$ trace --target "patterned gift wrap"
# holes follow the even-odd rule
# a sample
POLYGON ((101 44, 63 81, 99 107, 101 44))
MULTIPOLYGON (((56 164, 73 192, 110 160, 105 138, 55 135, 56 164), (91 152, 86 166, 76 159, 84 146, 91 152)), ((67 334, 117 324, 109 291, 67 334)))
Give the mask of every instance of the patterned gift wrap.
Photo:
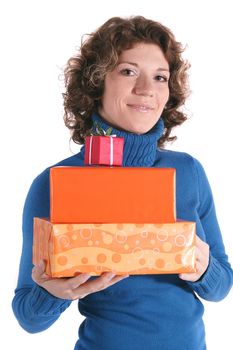
POLYGON ((136 275, 141 274, 169 274, 189 272, 195 272, 195 222, 179 221, 175 223, 155 224, 135 224, 131 223, 123 224, 56 224, 41 218, 34 218, 33 264, 38 263, 40 259, 46 260, 47 264, 46 269, 46 273, 52 277, 69 277, 74 276, 80 273, 88 273, 94 276, 106 271, 114 271, 117 275, 124 274, 136 275))

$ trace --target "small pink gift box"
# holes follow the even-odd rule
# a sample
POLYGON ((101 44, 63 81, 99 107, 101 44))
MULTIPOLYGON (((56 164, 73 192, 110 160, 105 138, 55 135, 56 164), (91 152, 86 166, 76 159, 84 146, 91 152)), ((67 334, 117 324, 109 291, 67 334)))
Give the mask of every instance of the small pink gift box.
POLYGON ((92 135, 94 136, 87 136, 85 144, 85 152, 84 161, 85 165, 107 165, 122 166, 123 154, 124 138, 120 137, 116 137, 115 135, 105 136, 98 136, 92 135))

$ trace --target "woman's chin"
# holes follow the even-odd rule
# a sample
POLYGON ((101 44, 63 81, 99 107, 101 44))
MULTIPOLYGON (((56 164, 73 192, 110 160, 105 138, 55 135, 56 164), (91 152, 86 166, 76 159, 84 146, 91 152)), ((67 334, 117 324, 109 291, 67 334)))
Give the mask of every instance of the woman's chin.
POLYGON ((138 127, 134 127, 136 126, 133 127, 128 129, 128 131, 139 135, 147 133, 151 128, 145 128, 145 126, 141 127, 140 126, 138 127))

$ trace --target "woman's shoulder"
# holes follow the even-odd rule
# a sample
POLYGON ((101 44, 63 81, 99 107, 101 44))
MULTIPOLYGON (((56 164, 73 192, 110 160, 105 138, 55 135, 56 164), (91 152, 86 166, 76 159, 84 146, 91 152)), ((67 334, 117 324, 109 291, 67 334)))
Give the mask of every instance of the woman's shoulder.
POLYGON ((50 165, 37 175, 33 181, 34 184, 44 184, 48 182, 49 182, 50 169, 53 167, 64 166, 83 166, 83 157, 81 153, 81 152, 78 153, 71 156, 61 160, 55 163, 50 165))
POLYGON ((172 166, 176 168, 181 168, 182 166, 183 170, 188 169, 192 170, 196 172, 203 169, 203 167, 200 161, 196 158, 197 157, 186 152, 181 151, 177 151, 166 149, 159 149, 158 152, 158 159, 161 164, 165 164, 168 166, 172 166))
POLYGON ((196 159, 194 156, 186 152, 181 151, 177 151, 168 149, 161 149, 161 148, 157 150, 159 157, 163 159, 171 159, 175 161, 182 162, 182 161, 186 162, 195 161, 196 159))
POLYGON ((80 149, 80 152, 77 153, 58 162, 50 166, 49 169, 52 167, 61 166, 83 166, 83 162, 84 158, 83 155, 83 151, 82 153, 80 149))

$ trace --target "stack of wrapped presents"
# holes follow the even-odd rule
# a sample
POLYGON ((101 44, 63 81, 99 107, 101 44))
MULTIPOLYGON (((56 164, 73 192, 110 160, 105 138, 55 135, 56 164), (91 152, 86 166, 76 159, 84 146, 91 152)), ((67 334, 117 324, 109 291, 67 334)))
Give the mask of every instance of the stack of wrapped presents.
POLYGON ((85 157, 85 166, 58 166, 50 169, 50 218, 34 218, 33 264, 37 264, 42 259, 46 261, 46 273, 52 277, 69 277, 84 273, 88 273, 93 276, 101 274, 106 271, 114 271, 117 275, 126 274, 134 275, 143 274, 175 274, 195 271, 195 222, 176 220, 176 173, 174 168, 122 167, 123 139, 110 136, 91 136, 86 138, 85 157))

